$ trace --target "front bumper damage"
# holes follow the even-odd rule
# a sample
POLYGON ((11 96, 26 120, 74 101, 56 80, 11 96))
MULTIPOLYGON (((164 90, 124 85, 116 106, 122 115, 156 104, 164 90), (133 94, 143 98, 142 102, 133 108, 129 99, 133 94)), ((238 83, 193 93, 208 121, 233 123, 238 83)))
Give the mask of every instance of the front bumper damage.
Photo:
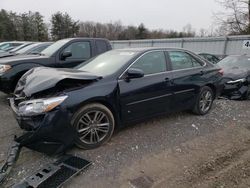
POLYGON ((222 94, 222 96, 233 100, 240 100, 247 99, 248 95, 249 95, 250 87, 250 83, 245 79, 240 79, 238 80, 228 81, 224 83, 224 88, 222 94))
POLYGON ((26 147, 49 155, 63 155, 57 162, 47 165, 20 183, 14 186, 15 188, 46 187, 61 187, 64 183, 88 167, 92 163, 79 157, 68 155, 65 154, 66 150, 73 146, 76 131, 71 127, 70 120, 70 114, 65 110, 58 108, 49 112, 40 115, 25 117, 20 115, 16 106, 15 99, 10 97, 9 103, 20 126, 25 132, 22 136, 14 138, 14 141, 10 148, 6 161, 0 168, 0 185, 2 184, 11 171, 17 160, 22 147, 26 147))
POLYGON ((68 149, 74 145, 74 139, 76 132, 71 126, 70 121, 70 113, 66 112, 66 110, 61 109, 57 109, 40 115, 32 116, 25 117, 20 115, 16 106, 14 98, 10 98, 9 103, 14 113, 16 119, 21 129, 23 129, 26 133, 21 136, 16 138, 14 140, 22 146, 44 153, 48 155, 55 155, 64 153, 68 149))
POLYGON ((0 171, 0 184, 4 181, 12 169, 14 165, 17 160, 21 149, 21 145, 19 143, 15 142, 13 142, 8 152, 7 158, 3 165, 1 166, 0 171))

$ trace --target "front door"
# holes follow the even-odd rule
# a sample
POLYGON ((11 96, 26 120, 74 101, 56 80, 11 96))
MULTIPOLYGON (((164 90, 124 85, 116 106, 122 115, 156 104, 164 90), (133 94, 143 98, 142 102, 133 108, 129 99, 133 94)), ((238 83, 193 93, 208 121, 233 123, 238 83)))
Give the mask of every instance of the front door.
POLYGON ((123 121, 127 121, 143 119, 154 115, 166 112, 166 110, 170 108, 171 102, 172 93, 171 88, 171 73, 167 72, 167 64, 165 55, 163 51, 153 51, 145 54, 138 59, 130 68, 135 68, 140 69, 145 73, 144 77, 127 80, 126 78, 118 80, 120 91, 120 97, 122 113, 122 117, 123 121))
POLYGON ((67 68, 69 68, 74 67, 87 60, 91 58, 91 49, 90 42, 86 41, 82 41, 80 42, 74 42, 68 45, 66 48, 62 50, 59 56, 60 61, 59 59, 58 67, 67 68), (61 58, 61 54, 65 53, 63 52, 71 52, 72 56, 68 57, 64 59, 61 58))

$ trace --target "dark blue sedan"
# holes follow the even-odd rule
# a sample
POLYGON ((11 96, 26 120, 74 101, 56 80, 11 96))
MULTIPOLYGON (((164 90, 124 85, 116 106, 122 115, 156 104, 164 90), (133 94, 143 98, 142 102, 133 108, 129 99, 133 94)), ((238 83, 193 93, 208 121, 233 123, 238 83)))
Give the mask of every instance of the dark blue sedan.
POLYGON ((162 114, 185 110, 191 110, 196 114, 203 115, 208 113, 212 106, 214 100, 220 93, 220 83, 222 75, 220 68, 204 60, 191 52, 182 49, 160 48, 146 48, 142 49, 123 49, 110 51, 96 57, 82 64, 74 69, 58 69, 43 67, 33 69, 27 72, 19 81, 15 91, 15 97, 10 99, 10 103, 21 128, 28 132, 15 140, 23 145, 47 153, 58 153, 64 151, 75 143, 79 147, 85 149, 90 149, 95 148, 107 142, 111 137, 115 129, 128 124, 147 119, 162 114))

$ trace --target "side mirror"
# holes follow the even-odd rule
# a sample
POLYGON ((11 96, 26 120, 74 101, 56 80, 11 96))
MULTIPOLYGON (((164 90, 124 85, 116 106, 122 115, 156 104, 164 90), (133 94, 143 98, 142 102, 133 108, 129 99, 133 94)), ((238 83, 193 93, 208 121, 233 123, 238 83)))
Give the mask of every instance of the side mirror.
POLYGON ((140 78, 144 76, 144 72, 140 69, 134 68, 130 68, 127 72, 127 78, 129 79, 136 78, 140 78))
POLYGON ((68 51, 66 51, 62 53, 61 56, 61 60, 65 60, 67 58, 72 56, 72 53, 68 51))

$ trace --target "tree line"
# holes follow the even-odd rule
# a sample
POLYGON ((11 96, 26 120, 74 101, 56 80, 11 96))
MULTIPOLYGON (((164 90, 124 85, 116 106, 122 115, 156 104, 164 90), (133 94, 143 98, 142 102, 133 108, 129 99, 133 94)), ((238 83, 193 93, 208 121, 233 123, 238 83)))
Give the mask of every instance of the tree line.
POLYGON ((110 40, 121 40, 144 39, 178 38, 200 36, 200 37, 207 36, 235 35, 250 34, 250 0, 215 0, 224 8, 225 12, 218 12, 214 14, 214 19, 216 23, 217 27, 215 30, 211 29, 201 29, 197 34, 190 24, 185 26, 182 31, 168 30, 159 29, 153 30, 148 29, 143 23, 137 26, 132 25, 126 26, 119 21, 107 23, 103 23, 88 21, 83 21, 75 20, 67 13, 57 12, 51 16, 49 23, 44 20, 44 16, 37 12, 18 13, 2 9, 0 12, 0 41, 8 41, 12 40, 27 41, 39 41, 58 40, 63 38, 76 37, 95 37, 106 38, 110 40))
POLYGON ((194 37, 195 33, 191 25, 185 26, 181 32, 176 31, 172 30, 151 30, 147 28, 143 23, 137 26, 125 26, 119 21, 108 23, 103 23, 87 21, 81 21, 75 20, 67 13, 58 12, 52 15, 49 23, 46 23, 43 16, 38 12, 18 13, 2 9, 0 12, 0 41, 8 41, 12 40, 27 41, 39 41, 58 40, 63 38, 76 37, 95 37, 106 38, 112 40, 119 40, 142 39, 165 38, 194 37))

